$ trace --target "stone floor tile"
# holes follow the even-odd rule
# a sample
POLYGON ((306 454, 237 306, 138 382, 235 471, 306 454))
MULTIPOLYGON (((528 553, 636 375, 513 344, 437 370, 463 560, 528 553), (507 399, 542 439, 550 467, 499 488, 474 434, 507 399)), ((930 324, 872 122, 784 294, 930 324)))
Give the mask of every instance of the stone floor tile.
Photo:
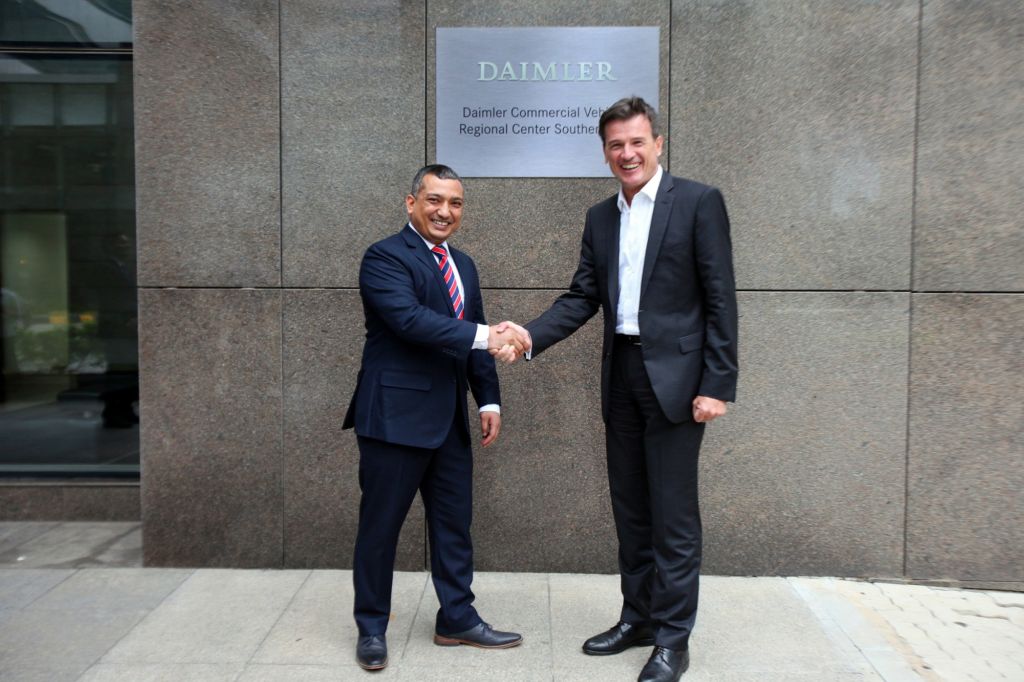
POLYGON ((31 604, 30 609, 73 610, 79 609, 134 610, 152 610, 194 573, 193 569, 165 569, 157 570, 138 568, 114 568, 110 569, 81 569, 31 604))
POLYGON ((75 571, 71 569, 0 569, 0 609, 12 608, 16 609, 25 607, 48 592, 73 575, 75 571))
MULTIPOLYGON (((268 671, 284 665, 343 666, 356 666, 354 652, 358 633, 353 617, 353 588, 351 571, 322 570, 313 572, 303 585, 251 660, 251 664, 272 664, 268 671)), ((429 579, 428 574, 421 572, 395 572, 392 599, 392 619, 387 633, 389 656, 393 661, 401 659, 414 617, 429 579)))
POLYGON ((78 666, 83 670, 94 662, 119 641, 147 614, 144 610, 126 611, 85 610, 77 611, 23 610, 0 624, 0 666, 23 669, 49 666, 69 669, 78 666))
POLYGON ((862 665, 866 664, 888 682, 917 682, 923 679, 924 663, 913 651, 887 619, 901 612, 877 585, 833 578, 789 578, 789 583, 822 622, 832 620, 853 647, 853 656, 863 659, 862 665))
POLYGON ((788 673, 842 673, 863 671, 863 661, 847 659, 844 651, 823 632, 820 622, 788 583, 783 578, 748 578, 741 581, 710 577, 701 580, 701 605, 692 642, 706 658, 706 668, 713 670, 743 672, 788 673))
POLYGON ((373 682, 376 680, 397 679, 401 676, 397 666, 392 665, 383 670, 368 673, 357 667, 354 660, 350 666, 321 665, 313 664, 258 664, 246 666, 236 682, 341 682, 356 681, 373 682))
POLYGON ((1011 608, 1015 607, 1024 611, 1024 593, 1020 593, 996 591, 987 591, 987 593, 998 606, 1011 608))
POLYGON ((86 666, 83 665, 64 667, 24 666, 6 666, 0 663, 0 680, 7 682, 77 682, 86 666))
POLYGON ((565 679, 557 676, 553 678, 550 668, 531 670, 510 669, 502 667, 492 667, 480 668, 476 667, 440 668, 430 665, 417 665, 404 666, 398 675, 398 679, 416 682, 550 682, 554 679, 560 680, 565 679))
POLYGON ((245 663, 252 657, 309 575, 311 571, 252 571, 205 569, 197 571, 127 636, 103 658, 103 663, 245 663))
POLYGON ((33 539, 59 525, 59 522, 29 522, 0 522, 0 556, 4 555, 21 544, 33 539))
POLYGON ((99 663, 89 668, 77 682, 235 682, 242 670, 242 666, 238 664, 115 664, 99 663))
POLYGON ((69 522, 62 523, 31 539, 0 553, 0 566, 16 565, 23 568, 75 568, 112 566, 141 565, 141 524, 136 522, 69 522))
POLYGON ((551 674, 551 648, 548 579, 544 574, 485 573, 475 575, 473 590, 476 595, 475 606, 483 619, 497 629, 522 633, 524 640, 522 646, 506 649, 486 650, 468 646, 445 647, 434 645, 433 640, 438 602, 431 585, 425 589, 402 659, 403 668, 410 666, 426 671, 437 670, 460 674, 465 670, 487 671, 487 675, 523 675, 551 674))
POLYGON ((580 649, 586 639, 615 625, 620 615, 622 600, 618 575, 550 574, 549 579, 551 598, 551 630, 554 679, 572 680, 634 679, 650 655, 651 648, 635 648, 618 655, 597 657, 584 655, 580 649))

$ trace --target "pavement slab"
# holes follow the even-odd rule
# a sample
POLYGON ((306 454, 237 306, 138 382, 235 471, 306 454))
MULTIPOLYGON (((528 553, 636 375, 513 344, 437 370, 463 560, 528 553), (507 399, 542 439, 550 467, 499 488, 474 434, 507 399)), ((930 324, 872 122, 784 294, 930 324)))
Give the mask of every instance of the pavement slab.
POLYGON ((0 551, 0 565, 24 568, 71 568, 124 566, 137 560, 141 553, 141 524, 136 522, 67 522, 58 524, 31 538, 0 551))
POLYGON ((75 572, 32 603, 28 608, 71 611, 76 610, 150 610, 155 608, 195 572, 190 569, 165 569, 157 571, 140 568, 116 568, 112 569, 84 569, 75 572))
POLYGON ((59 525, 60 522, 9 522, 0 522, 0 555, 4 554, 23 543, 31 540, 59 525))
MULTIPOLYGON (((353 593, 351 571, 99 568, 0 568, 0 679, 4 682, 262 682, 372 680, 354 661, 356 630, 351 614, 353 593)), ((686 682, 1024 682, 1024 598, 1018 594, 830 578, 716 577, 701 578, 700 607, 686 682)), ((388 630, 390 665, 371 678, 447 682, 491 680, 502 682, 606 682, 635 679, 651 648, 635 648, 616 656, 592 657, 580 652, 582 641, 616 623, 621 605, 617 575, 477 573, 474 585, 479 613, 495 627, 523 632, 524 644, 507 651, 433 645, 437 601, 428 572, 395 574, 392 622, 388 630)), ((57 526, 25 542, 37 542, 57 526)))
POLYGON ((262 643, 310 574, 307 570, 284 571, 204 569, 197 571, 126 637, 103 658, 103 663, 246 663, 262 643))
POLYGON ((14 670, 47 667, 83 670, 93 663, 132 630, 146 614, 146 610, 78 610, 70 611, 35 609, 25 609, 0 624, 0 669, 14 670))
POLYGON ((10 666, 0 665, 0 678, 6 682, 77 682, 80 678, 84 667, 79 665, 68 667, 44 666, 10 666))
POLYGON ((239 664, 114 664, 101 663, 91 666, 76 682, 235 682, 244 668, 239 664))
POLYGON ((0 609, 19 609, 27 606, 76 573, 72 569, 0 569, 0 609))
POLYGON ((512 573, 476 573, 473 585, 476 600, 474 604, 482 618, 496 629, 521 633, 525 637, 522 645, 513 648, 488 650, 467 646, 438 646, 433 643, 436 614, 439 604, 431 584, 424 589, 419 606, 401 662, 422 679, 431 679, 432 671, 447 671, 452 679, 479 679, 485 675, 497 679, 513 679, 519 675, 549 675, 552 661, 550 631, 548 575, 544 574, 512 573))
POLYGON ((887 681, 922 680, 945 682, 999 682, 1024 680, 1024 628, 1017 603, 1024 603, 1019 594, 918 585, 825 578, 795 578, 790 581, 804 597, 840 625, 842 630, 887 681))
MULTIPOLYGON (((324 665, 356 669, 355 648, 357 629, 353 617, 353 593, 352 572, 348 570, 320 570, 312 573, 302 586, 249 663, 269 666, 261 674, 291 666, 312 666, 310 674, 319 674, 324 665)), ((400 661, 416 611, 429 576, 421 572, 395 572, 392 594, 393 613, 387 634, 390 658, 400 661)))

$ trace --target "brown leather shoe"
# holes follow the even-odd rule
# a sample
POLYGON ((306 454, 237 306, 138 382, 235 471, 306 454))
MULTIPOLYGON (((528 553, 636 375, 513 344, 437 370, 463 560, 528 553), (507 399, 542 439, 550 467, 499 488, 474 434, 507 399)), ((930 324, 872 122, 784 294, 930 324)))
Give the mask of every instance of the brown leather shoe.
POLYGON ((475 627, 465 631, 448 635, 443 635, 435 632, 434 643, 441 646, 456 646, 462 644, 488 649, 501 648, 509 648, 517 646, 522 643, 523 639, 520 633, 496 631, 489 624, 482 622, 475 627))

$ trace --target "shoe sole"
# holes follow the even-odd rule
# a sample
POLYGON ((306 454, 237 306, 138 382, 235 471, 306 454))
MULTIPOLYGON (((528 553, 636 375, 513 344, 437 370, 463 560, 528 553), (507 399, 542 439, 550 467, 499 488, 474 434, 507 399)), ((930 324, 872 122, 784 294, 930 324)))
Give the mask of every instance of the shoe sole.
POLYGON ((639 647, 652 646, 654 645, 654 638, 642 639, 630 644, 629 646, 619 649, 603 651, 588 649, 585 647, 581 647, 584 654, 595 656, 616 655, 625 651, 631 648, 639 647))
POLYGON ((365 664, 357 660, 358 665, 363 669, 369 671, 378 671, 385 668, 388 664, 388 660, 386 658, 383 663, 375 665, 369 664, 365 664))
POLYGON ((447 637, 435 634, 433 640, 436 646, 452 646, 465 645, 472 646, 483 649, 500 649, 511 648, 520 645, 524 640, 521 638, 515 641, 504 644, 492 645, 485 645, 472 641, 447 637))

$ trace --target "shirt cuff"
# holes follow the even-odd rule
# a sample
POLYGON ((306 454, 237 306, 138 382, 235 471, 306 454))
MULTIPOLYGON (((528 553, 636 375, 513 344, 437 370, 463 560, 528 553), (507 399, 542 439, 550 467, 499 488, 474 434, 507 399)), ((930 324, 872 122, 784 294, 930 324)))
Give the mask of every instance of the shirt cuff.
POLYGON ((488 404, 479 408, 479 413, 488 412, 494 412, 500 414, 501 410, 499 404, 488 404))
POLYGON ((489 330, 488 325, 478 324, 478 328, 476 334, 472 347, 473 350, 488 350, 489 330))

